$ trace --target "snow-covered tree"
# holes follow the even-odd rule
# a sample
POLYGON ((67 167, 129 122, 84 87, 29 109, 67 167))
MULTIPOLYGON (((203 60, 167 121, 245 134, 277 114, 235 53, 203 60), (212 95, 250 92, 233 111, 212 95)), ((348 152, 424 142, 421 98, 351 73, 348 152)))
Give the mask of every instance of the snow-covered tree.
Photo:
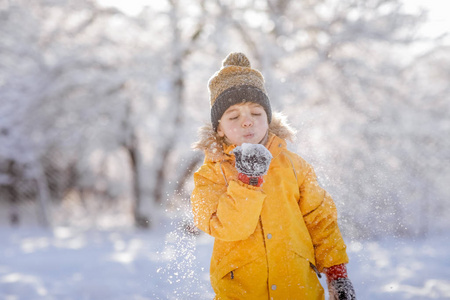
POLYGON ((239 1, 170 0, 147 4, 138 15, 130 16, 115 8, 101 6, 94 0, 77 1, 69 0, 43 1, 6 2, 0 13, 0 193, 0 201, 15 203, 26 193, 28 198, 41 200, 40 214, 46 222, 51 222, 52 208, 75 192, 85 202, 127 202, 127 212, 138 227, 151 224, 161 206, 177 205, 176 199, 188 201, 192 173, 203 156, 190 150, 198 127, 209 120, 208 78, 221 67, 221 60, 231 51, 243 51, 250 57, 252 64, 264 74, 274 110, 283 110, 298 132, 298 139, 291 147, 313 163, 323 185, 336 199, 345 230, 364 237, 387 234, 421 234, 447 226, 445 204, 449 194, 448 126, 448 49, 430 44, 429 53, 418 56, 410 49, 418 42, 417 29, 423 17, 405 13, 399 0, 342 0, 283 1, 265 0, 239 1), (423 222, 414 222, 414 216, 422 216, 423 222))

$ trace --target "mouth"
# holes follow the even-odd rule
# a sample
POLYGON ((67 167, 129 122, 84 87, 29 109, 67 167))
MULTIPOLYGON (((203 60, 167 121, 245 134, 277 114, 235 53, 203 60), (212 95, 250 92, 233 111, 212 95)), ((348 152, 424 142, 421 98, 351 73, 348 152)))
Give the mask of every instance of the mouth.
POLYGON ((244 139, 250 139, 254 137, 254 133, 248 133, 243 135, 244 139))

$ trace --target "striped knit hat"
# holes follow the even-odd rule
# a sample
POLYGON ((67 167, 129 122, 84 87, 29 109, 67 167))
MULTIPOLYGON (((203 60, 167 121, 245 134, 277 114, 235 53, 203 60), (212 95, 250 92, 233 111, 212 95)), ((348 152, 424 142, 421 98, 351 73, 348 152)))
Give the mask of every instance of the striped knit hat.
POLYGON ((222 68, 211 77, 208 85, 210 94, 211 116, 211 120, 213 128, 216 132, 220 120, 225 111, 231 106, 239 103, 252 102, 259 104, 265 109, 268 119, 269 125, 272 117, 270 102, 264 86, 264 79, 261 73, 257 69, 252 69, 248 58, 242 53, 230 53, 223 62, 222 68))

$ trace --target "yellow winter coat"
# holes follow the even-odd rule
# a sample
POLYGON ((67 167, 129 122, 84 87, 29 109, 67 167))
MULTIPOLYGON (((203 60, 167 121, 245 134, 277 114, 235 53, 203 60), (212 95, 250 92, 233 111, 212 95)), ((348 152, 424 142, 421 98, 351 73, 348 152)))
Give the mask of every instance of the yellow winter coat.
POLYGON ((276 118, 271 122, 269 140, 266 146, 273 156, 268 173, 265 177, 262 187, 249 186, 237 180, 238 174, 234 166, 235 160, 233 153, 234 146, 218 145, 213 131, 205 133, 203 139, 198 145, 205 151, 205 162, 194 175, 195 186, 191 199, 196 226, 215 238, 210 270, 211 283, 216 295, 216 299, 277 299, 284 300, 307 299, 324 299, 324 293, 314 269, 314 265, 321 272, 324 268, 348 262, 345 245, 338 227, 336 208, 330 195, 318 185, 313 168, 304 159, 286 149, 286 143, 281 137, 289 135, 285 125, 276 118))

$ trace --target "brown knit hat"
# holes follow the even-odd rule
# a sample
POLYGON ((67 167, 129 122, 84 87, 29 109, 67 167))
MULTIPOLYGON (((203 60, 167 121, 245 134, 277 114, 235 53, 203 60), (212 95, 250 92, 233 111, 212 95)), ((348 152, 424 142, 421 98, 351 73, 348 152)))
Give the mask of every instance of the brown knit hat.
POLYGON ((230 106, 240 103, 249 102, 253 102, 259 104, 265 109, 268 119, 270 125, 272 115, 270 103, 267 93, 264 86, 264 79, 261 73, 257 69, 252 69, 248 58, 242 53, 230 53, 225 59, 222 64, 222 68, 211 77, 208 84, 210 94, 211 116, 211 120, 213 128, 216 132, 221 117, 230 106))

